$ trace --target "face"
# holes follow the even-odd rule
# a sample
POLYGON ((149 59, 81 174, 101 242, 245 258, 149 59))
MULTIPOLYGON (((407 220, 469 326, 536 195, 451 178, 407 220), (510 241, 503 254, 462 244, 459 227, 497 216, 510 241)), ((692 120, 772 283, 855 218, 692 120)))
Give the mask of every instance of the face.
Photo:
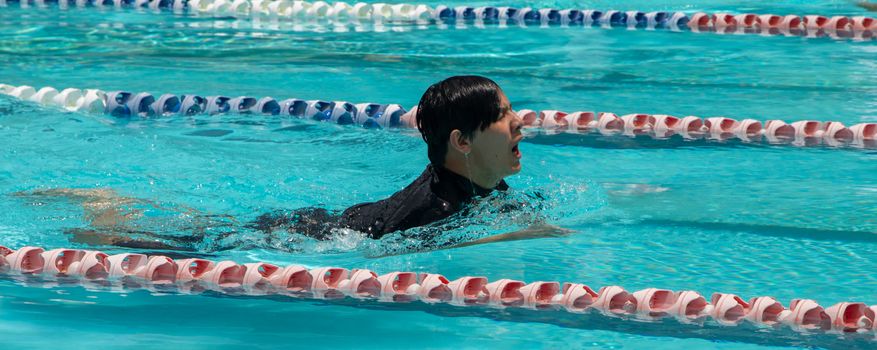
POLYGON ((488 178, 501 178, 518 173, 521 169, 520 161, 522 154, 519 148, 519 144, 523 137, 521 131, 524 123, 513 110, 505 94, 500 91, 500 97, 501 115, 500 119, 493 123, 483 131, 475 131, 471 141, 471 151, 469 158, 472 171, 488 178))

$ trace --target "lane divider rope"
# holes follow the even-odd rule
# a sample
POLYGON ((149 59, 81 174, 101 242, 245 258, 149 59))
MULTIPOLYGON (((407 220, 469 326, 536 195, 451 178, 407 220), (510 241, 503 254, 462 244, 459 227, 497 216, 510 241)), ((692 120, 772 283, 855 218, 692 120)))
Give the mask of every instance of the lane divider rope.
POLYGON ((631 293, 618 286, 604 286, 596 291, 585 284, 537 281, 530 283, 508 279, 489 281, 484 277, 465 276, 452 281, 439 274, 404 272, 392 272, 381 275, 369 270, 326 267, 309 269, 295 264, 284 267, 262 262, 241 264, 231 261, 216 262, 202 259, 175 260, 164 256, 136 254, 108 255, 99 251, 60 248, 47 251, 38 247, 25 247, 15 250, 0 246, 0 271, 54 278, 77 278, 84 283, 103 281, 132 288, 142 284, 144 288, 171 288, 183 293, 198 293, 206 290, 252 295, 279 294, 302 298, 334 299, 347 297, 392 302, 446 303, 459 306, 481 305, 498 308, 554 309, 577 313, 596 311, 605 315, 651 320, 673 317, 683 323, 700 323, 710 320, 720 325, 733 326, 746 322, 765 327, 787 326, 802 332, 871 332, 875 330, 875 314, 877 307, 858 302, 841 302, 827 308, 810 299, 793 299, 788 309, 774 298, 767 296, 753 298, 747 301, 734 294, 714 293, 709 300, 697 292, 649 288, 631 293))
MULTIPOLYGON (((68 88, 60 91, 52 87, 35 88, 26 85, 18 86, 0 84, 0 93, 46 106, 84 113, 105 113, 117 118, 134 119, 180 116, 231 114, 256 114, 286 116, 375 129, 392 128, 415 128, 416 107, 407 110, 399 104, 353 103, 344 101, 289 99, 278 101, 272 98, 182 95, 164 94, 157 97, 146 92, 134 93, 124 91, 106 92, 101 90, 68 88)), ((790 144, 796 146, 809 146, 822 143, 832 147, 848 146, 862 148, 877 148, 877 123, 860 123, 848 127, 837 121, 804 120, 787 123, 781 120, 768 120, 764 122, 754 119, 737 120, 725 117, 702 118, 694 116, 680 117, 656 114, 631 114, 620 116, 607 112, 582 111, 570 113, 554 110, 535 111, 524 109, 517 112, 527 127, 547 135, 563 133, 613 135, 632 137, 650 136, 656 139, 668 139, 677 135, 687 140, 704 139, 712 141, 738 140, 744 142, 766 142, 774 144, 790 144)))
POLYGON ((264 18, 294 21, 315 20, 329 20, 337 22, 393 22, 443 23, 452 22, 495 23, 501 26, 512 24, 523 26, 593 26, 607 28, 617 27, 648 30, 665 29, 676 31, 707 32, 726 34, 748 34, 846 38, 861 40, 871 40, 877 30, 877 20, 865 16, 777 15, 773 14, 694 13, 657 11, 652 12, 580 9, 522 8, 485 6, 479 7, 458 6, 450 7, 441 5, 433 7, 423 4, 349 3, 343 2, 272 0, 0 0, 0 8, 17 2, 20 7, 45 7, 57 2, 62 9, 73 7, 126 8, 142 8, 156 11, 166 9, 181 13, 186 12, 201 16, 228 18, 264 18))

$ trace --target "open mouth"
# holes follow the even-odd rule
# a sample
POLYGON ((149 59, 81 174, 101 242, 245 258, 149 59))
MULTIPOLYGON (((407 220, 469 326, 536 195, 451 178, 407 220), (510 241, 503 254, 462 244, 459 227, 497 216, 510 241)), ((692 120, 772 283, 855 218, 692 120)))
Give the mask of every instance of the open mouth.
POLYGON ((523 156, 522 155, 519 148, 519 144, 516 143, 512 148, 512 154, 518 159, 519 159, 523 156))

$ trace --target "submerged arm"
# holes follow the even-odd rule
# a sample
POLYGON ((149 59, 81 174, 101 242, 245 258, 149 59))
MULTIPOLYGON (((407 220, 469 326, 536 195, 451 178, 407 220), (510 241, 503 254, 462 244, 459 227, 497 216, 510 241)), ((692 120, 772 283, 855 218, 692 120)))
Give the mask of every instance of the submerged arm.
POLYGON ((180 205, 166 206, 154 201, 120 195, 114 190, 106 188, 55 188, 51 189, 40 189, 28 192, 14 192, 14 196, 40 201, 55 199, 68 200, 80 206, 84 211, 87 227, 64 230, 71 236, 71 242, 102 246, 108 245, 137 248, 160 249, 191 249, 193 245, 202 241, 209 229, 223 227, 231 227, 237 223, 233 217, 225 215, 211 215, 202 213, 195 209, 180 205), (150 211, 154 214, 151 218, 144 215, 150 211))

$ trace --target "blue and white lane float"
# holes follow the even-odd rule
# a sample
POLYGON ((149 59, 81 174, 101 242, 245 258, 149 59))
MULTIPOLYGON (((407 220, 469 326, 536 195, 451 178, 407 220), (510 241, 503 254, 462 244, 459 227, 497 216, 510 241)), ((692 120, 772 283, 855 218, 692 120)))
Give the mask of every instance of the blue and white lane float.
POLYGON ((126 7, 159 10, 166 9, 181 13, 186 12, 208 17, 261 18, 296 21, 317 20, 329 20, 337 22, 388 22, 399 21, 425 23, 465 22, 509 24, 524 26, 595 26, 607 28, 617 27, 648 30, 665 29, 677 31, 688 30, 692 32, 713 32, 727 34, 750 34, 845 38, 864 40, 871 39, 877 31, 877 20, 863 16, 848 17, 844 16, 797 15, 708 13, 703 12, 693 13, 656 11, 650 12, 608 10, 494 7, 490 6, 474 7, 462 6, 450 7, 441 5, 434 7, 422 4, 348 3, 342 2, 271 0, 23 0, 0 0, 0 6, 10 6, 16 2, 22 7, 46 7, 55 2, 62 8, 91 6, 105 8, 119 8, 126 7))
MULTIPOLYGON (((233 114, 253 114, 286 116, 345 125, 354 125, 372 129, 395 128, 416 128, 416 107, 407 110, 399 104, 353 103, 344 101, 289 99, 278 101, 272 98, 182 95, 164 94, 157 97, 146 92, 134 93, 124 91, 106 92, 94 89, 81 90, 73 88, 58 90, 51 87, 44 87, 38 90, 30 86, 15 86, 0 84, 0 93, 46 106, 87 113, 104 113, 116 118, 133 119, 164 118, 178 116, 233 114)), ((597 133, 608 136, 617 135, 632 137, 647 135, 657 139, 666 139, 677 134, 684 139, 705 139, 715 141, 735 139, 745 142, 759 142, 763 139, 770 143, 804 146, 823 142, 830 146, 849 146, 861 148, 877 148, 877 123, 861 123, 848 127, 837 121, 806 120, 787 123, 781 120, 768 120, 764 122, 753 119, 737 120, 725 117, 702 118, 694 116, 679 117, 659 114, 630 114, 619 116, 613 113, 584 111, 569 113, 556 110, 537 111, 522 109, 517 112, 526 126, 546 134, 572 133, 577 134, 597 133)))
POLYGON ((44 87, 38 90, 28 85, 16 86, 0 84, 0 93, 49 107, 61 108, 70 111, 97 114, 107 114, 113 117, 131 119, 182 116, 230 114, 249 114, 280 115, 335 123, 342 125, 356 125, 368 128, 413 128, 413 114, 406 111, 401 105, 368 103, 354 104, 344 101, 305 100, 292 98, 278 101, 270 97, 255 98, 247 96, 231 97, 163 94, 156 97, 148 93, 134 93, 123 91, 106 92, 95 89, 81 89, 70 88, 59 91, 51 87, 44 87))
POLYGON ((674 318, 682 323, 701 324, 710 321, 723 326, 736 326, 747 322, 761 328, 789 327, 798 332, 871 333, 877 330, 875 316, 877 307, 858 302, 841 302, 827 308, 810 299, 793 299, 788 309, 772 296, 755 297, 747 301, 734 294, 714 293, 709 300, 697 292, 649 288, 631 293, 619 286, 605 286, 595 291, 586 284, 537 281, 531 283, 503 278, 490 283, 486 277, 466 276, 451 281, 439 274, 406 272, 392 272, 382 275, 366 269, 349 270, 336 267, 308 268, 298 265, 282 266, 261 262, 241 264, 231 261, 216 262, 198 258, 175 260, 165 256, 123 253, 111 256, 99 251, 60 248, 47 251, 39 247, 22 247, 16 250, 0 246, 0 274, 7 272, 16 274, 78 280, 83 284, 103 282, 117 288, 142 288, 193 294, 208 290, 224 293, 251 295, 281 295, 299 298, 332 299, 346 298, 367 299, 390 303, 405 303, 417 301, 430 304, 445 303, 457 306, 484 306, 496 308, 520 308, 536 310, 562 310, 579 314, 595 311, 608 316, 652 320, 674 318))

